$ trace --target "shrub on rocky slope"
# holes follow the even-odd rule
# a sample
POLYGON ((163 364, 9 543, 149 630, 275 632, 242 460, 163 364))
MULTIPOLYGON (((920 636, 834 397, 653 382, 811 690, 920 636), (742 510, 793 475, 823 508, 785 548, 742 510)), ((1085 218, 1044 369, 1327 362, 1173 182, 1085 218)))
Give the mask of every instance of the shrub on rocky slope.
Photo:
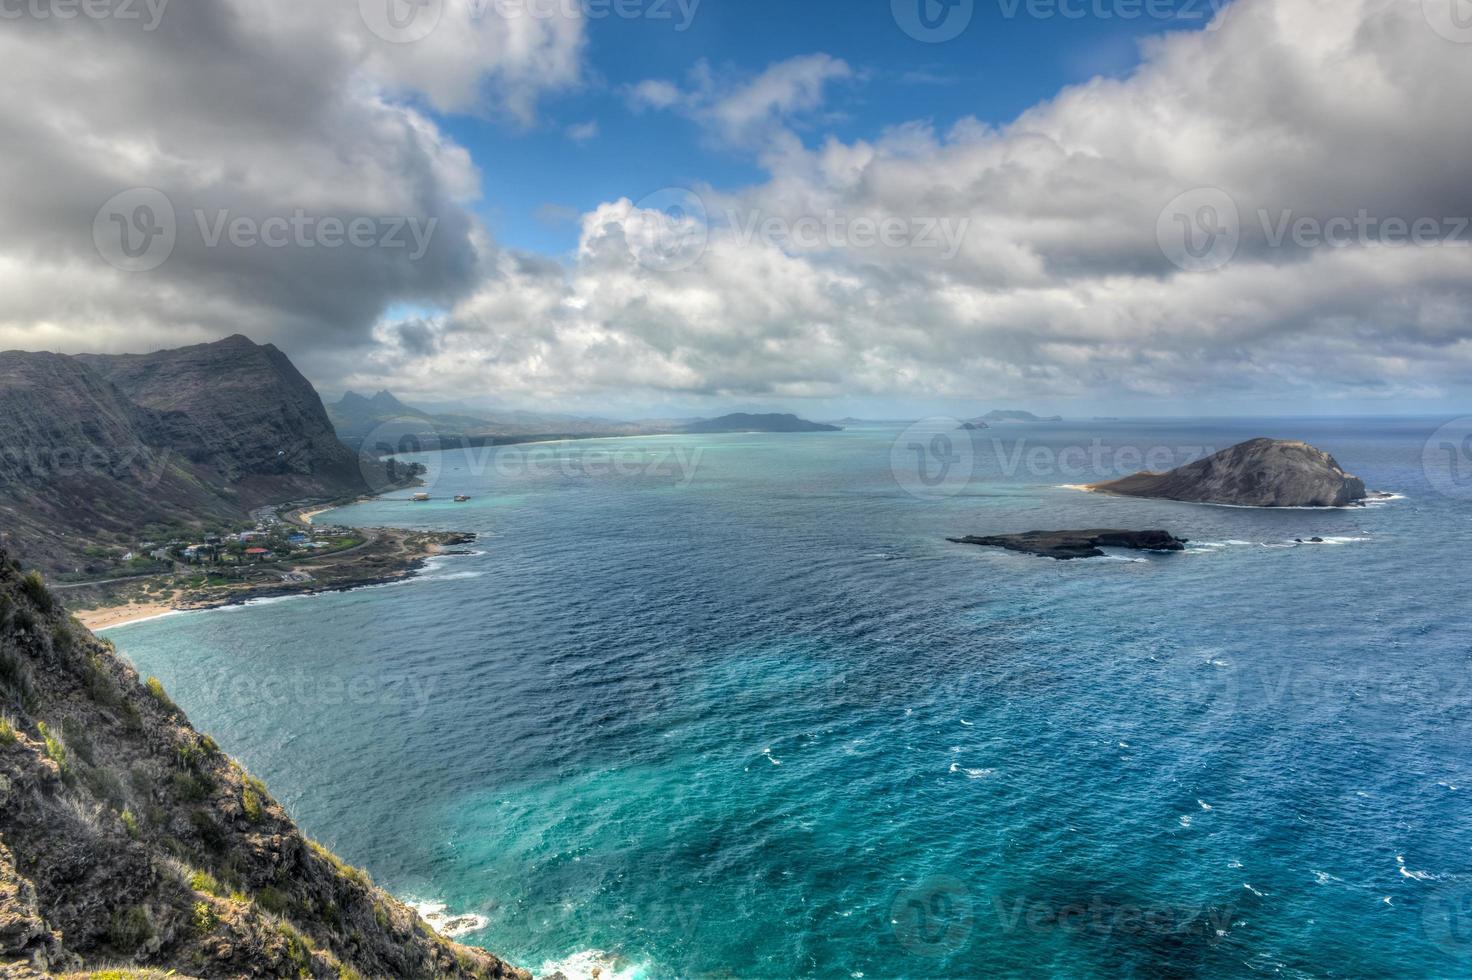
POLYGON ((193 728, 155 680, 145 685, 108 645, 70 620, 35 574, 27 575, 0 550, 0 975, 24 977, 119 969, 146 975, 302 977, 529 977, 496 958, 439 937, 411 910, 374 886, 369 877, 304 837, 261 784, 193 728))

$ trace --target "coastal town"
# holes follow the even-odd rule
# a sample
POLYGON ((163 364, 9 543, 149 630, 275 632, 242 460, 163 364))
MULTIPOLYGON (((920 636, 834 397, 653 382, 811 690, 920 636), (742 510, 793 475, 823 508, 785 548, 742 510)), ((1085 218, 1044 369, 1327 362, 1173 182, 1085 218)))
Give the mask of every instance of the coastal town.
POLYGON ((359 528, 311 522, 327 508, 300 503, 252 511, 252 522, 239 528, 136 542, 134 547, 89 555, 89 564, 54 585, 74 614, 88 628, 102 629, 170 613, 219 607, 264 598, 345 590, 407 578, 422 568, 428 559, 475 540, 475 535, 379 528, 359 528))

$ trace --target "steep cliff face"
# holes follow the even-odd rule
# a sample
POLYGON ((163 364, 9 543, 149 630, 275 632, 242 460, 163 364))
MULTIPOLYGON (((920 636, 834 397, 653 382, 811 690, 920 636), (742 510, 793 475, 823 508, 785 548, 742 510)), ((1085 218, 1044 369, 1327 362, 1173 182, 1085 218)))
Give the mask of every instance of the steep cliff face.
POLYGON ((237 336, 218 343, 136 356, 79 356, 18 352, 0 353, 0 528, 11 547, 52 571, 87 569, 90 547, 134 547, 150 527, 175 528, 242 522, 254 506, 303 498, 347 496, 390 483, 337 439, 318 395, 281 352, 237 336))
POLYGON ((11 545, 50 569, 73 568, 85 563, 87 549, 117 533, 158 525, 234 519, 243 512, 225 488, 207 484, 169 444, 169 431, 176 423, 133 402, 115 386, 77 359, 51 354, 0 352, 0 532, 11 545))
POLYGON ((1143 473, 1091 487, 1096 491, 1128 496, 1259 507, 1344 507, 1367 498, 1364 481, 1345 473, 1332 456, 1303 442, 1258 438, 1163 474, 1143 473))
POLYGON ((339 441, 318 394, 284 354, 272 345, 258 345, 240 335, 217 342, 143 355, 82 355, 77 359, 98 372, 139 405, 161 414, 168 422, 167 443, 194 464, 205 467, 236 488, 250 505, 286 496, 337 492, 364 486, 355 454, 339 441))
POLYGON ((374 886, 369 878, 304 837, 262 785, 193 728, 154 680, 147 685, 108 646, 68 619, 37 576, 26 576, 0 551, 0 976, 38 977, 85 969, 138 967, 206 977, 528 977, 485 952, 459 946, 434 934, 416 914, 374 886))

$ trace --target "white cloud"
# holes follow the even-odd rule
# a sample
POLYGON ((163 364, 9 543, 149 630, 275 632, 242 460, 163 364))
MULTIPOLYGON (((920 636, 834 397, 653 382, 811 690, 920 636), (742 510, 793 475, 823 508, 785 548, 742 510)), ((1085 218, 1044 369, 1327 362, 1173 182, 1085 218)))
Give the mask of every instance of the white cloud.
POLYGON ((1217 31, 1168 35, 1151 42, 1141 68, 1126 80, 1099 79, 1071 88, 1000 128, 969 119, 942 134, 915 123, 866 141, 805 146, 773 122, 816 106, 825 80, 843 75, 832 59, 777 66, 749 84, 726 88, 697 78, 688 90, 652 85, 639 96, 701 117, 728 139, 762 133, 767 182, 731 193, 700 189, 714 220, 702 261, 670 272, 647 260, 658 215, 641 215, 629 201, 611 202, 584 216, 583 240, 572 268, 501 256, 476 292, 440 323, 444 354, 416 362, 404 382, 420 391, 474 384, 531 400, 641 389, 656 396, 791 397, 878 396, 1196 398, 1208 397, 1409 398, 1466 394, 1472 366, 1472 251, 1455 243, 1432 247, 1274 247, 1258 211, 1324 220, 1342 215, 1450 219, 1472 216, 1472 134, 1462 101, 1472 86, 1470 50, 1431 31, 1416 0, 1239 0, 1217 31), (1243 217, 1236 258, 1216 273, 1185 273, 1166 260, 1156 236, 1162 208, 1183 191, 1207 185, 1229 193, 1243 217), (938 249, 745 237, 740 226, 750 214, 789 230, 804 218, 919 223, 935 217, 969 221, 958 254, 948 261, 938 249))
POLYGON ((372 33, 355 0, 222 0, 210 4, 172 2, 152 31, 122 19, 9 18, 0 40, 8 90, 0 114, 8 151, 0 157, 0 210, 8 233, 0 244, 0 346, 70 350, 130 350, 198 341, 241 331, 303 353, 365 344, 384 309, 395 303, 451 304, 471 290, 489 243, 467 208, 479 194, 480 176, 471 158, 414 105, 418 103, 530 119, 539 92, 576 83, 582 25, 574 19, 471 19, 467 0, 449 0, 436 30, 417 42, 394 44, 372 33), (414 262, 412 249, 388 247, 210 247, 198 229, 197 211, 213 223, 221 212, 256 222, 291 218, 299 209, 310 219, 410 218, 436 222, 428 253, 414 262), (133 187, 158 188, 172 201, 179 239, 167 261, 150 273, 124 273, 103 260, 94 241, 94 215, 114 195, 133 187))
POLYGON ((570 125, 566 131, 567 137, 575 143, 585 143, 594 139, 599 135, 599 124, 595 121, 588 121, 570 125))
POLYGON ((814 53, 775 64, 753 78, 734 80, 718 79, 706 61, 699 62, 691 72, 687 89, 667 80, 647 80, 632 87, 630 97, 635 109, 677 110, 701 123, 729 143, 749 143, 770 137, 793 117, 821 108, 828 83, 855 77, 848 63, 823 53, 814 53))

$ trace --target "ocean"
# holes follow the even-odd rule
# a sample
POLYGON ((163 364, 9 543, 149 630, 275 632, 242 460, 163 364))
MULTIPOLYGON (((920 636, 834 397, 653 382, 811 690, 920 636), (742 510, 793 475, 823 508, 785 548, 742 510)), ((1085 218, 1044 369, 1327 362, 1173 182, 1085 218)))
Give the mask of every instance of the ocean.
POLYGON ((404 492, 318 517, 318 521, 478 532, 472 554, 443 557, 409 583, 166 617, 108 633, 145 675, 157 675, 195 723, 264 780, 305 830, 468 941, 531 969, 621 977, 1440 977, 1472 974, 1472 638, 1465 570, 1472 543, 1472 464, 1432 435, 1441 420, 1311 419, 1017 423, 967 435, 948 425, 859 424, 839 433, 655 437, 426 455, 435 500, 415 505, 404 492), (1068 488, 1262 436, 1309 440, 1393 500, 1359 509, 1269 511, 1102 497, 1068 488), (947 543, 947 536, 1085 527, 1164 528, 1193 541, 1187 552, 1062 562, 947 543))

